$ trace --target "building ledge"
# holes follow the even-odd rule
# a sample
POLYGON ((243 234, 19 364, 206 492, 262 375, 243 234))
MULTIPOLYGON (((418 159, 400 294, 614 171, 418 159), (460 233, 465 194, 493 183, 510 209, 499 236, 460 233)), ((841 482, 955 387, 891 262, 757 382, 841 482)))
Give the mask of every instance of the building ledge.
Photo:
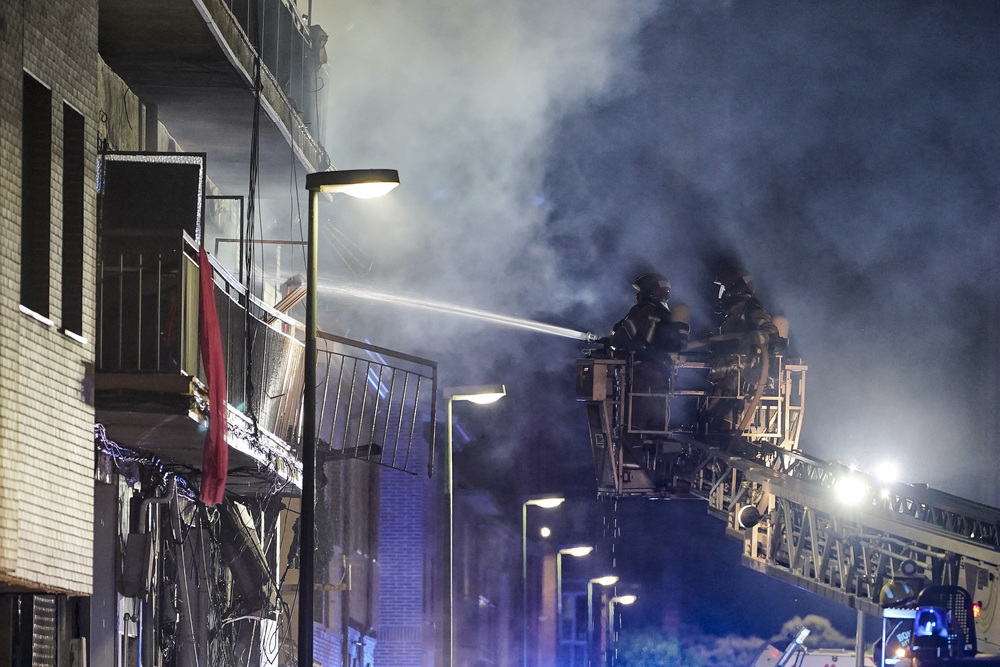
MULTIPOLYGON (((198 380, 181 374, 151 373, 98 373, 95 378, 96 398, 96 418, 120 445, 155 456, 167 466, 200 473, 209 414, 207 390, 198 380)), ((227 491, 241 495, 257 495, 280 489, 284 495, 296 495, 301 489, 301 464, 292 453, 288 444, 275 435, 254 426, 251 418, 227 403, 229 457, 227 491)))

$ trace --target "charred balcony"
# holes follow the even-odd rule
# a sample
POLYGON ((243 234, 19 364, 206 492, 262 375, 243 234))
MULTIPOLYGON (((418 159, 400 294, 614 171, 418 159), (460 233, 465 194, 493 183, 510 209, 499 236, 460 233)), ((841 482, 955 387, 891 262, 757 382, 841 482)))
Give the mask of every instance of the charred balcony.
MULTIPOLYGON (((199 251, 186 235, 176 246, 157 251, 117 248, 110 242, 101 256, 96 380, 97 418, 117 442, 193 472, 200 470, 210 404, 199 347, 199 251)), ((303 343, 294 336, 302 324, 251 295, 209 254, 226 371, 230 491, 252 493, 287 484, 294 494, 301 483, 300 451, 303 368, 303 343)), ((319 331, 317 370, 318 466, 353 458, 415 474, 429 456, 414 449, 434 442, 437 371, 435 362, 319 331)))
MULTIPOLYGON (((294 291, 272 307, 251 292, 208 252, 202 264, 205 158, 202 154, 103 153, 100 166, 100 248, 98 258, 97 326, 95 390, 97 419, 115 443, 150 454, 182 473, 200 471, 210 408, 199 328, 199 309, 212 307, 201 293, 202 270, 210 274, 226 376, 229 459, 229 491, 255 494, 279 487, 296 494, 301 482, 300 446, 302 417, 304 345, 297 337, 304 327, 285 312, 297 302, 294 291)), ((428 458, 414 449, 434 442, 437 363, 375 346, 319 332, 317 363, 317 464, 353 458, 412 473, 428 458)))
MULTIPOLYGON (((210 407, 203 365, 199 353, 199 250, 186 235, 156 249, 105 243, 99 263, 99 311, 95 386, 97 418, 118 443, 153 454, 164 461, 194 471, 200 470, 210 407)), ((298 439, 302 390, 302 344, 290 334, 296 322, 249 294, 208 254, 226 370, 230 489, 251 493, 275 483, 300 486, 301 466, 293 451, 298 439)))

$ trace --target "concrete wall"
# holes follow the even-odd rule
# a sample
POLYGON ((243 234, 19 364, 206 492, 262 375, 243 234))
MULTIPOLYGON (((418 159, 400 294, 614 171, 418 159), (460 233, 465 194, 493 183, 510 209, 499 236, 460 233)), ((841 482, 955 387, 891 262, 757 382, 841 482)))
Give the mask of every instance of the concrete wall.
POLYGON ((5 5, 0 21, 0 177, 0 451, 0 582, 23 590, 87 594, 91 592, 93 509, 93 411, 88 369, 94 358, 94 312, 96 235, 97 69, 97 3, 93 0, 26 0, 5 5), (52 154, 49 323, 20 309, 22 176, 22 78, 25 71, 51 90, 52 154), (75 109, 85 120, 84 183, 83 341, 61 331, 62 187, 63 103, 75 109))

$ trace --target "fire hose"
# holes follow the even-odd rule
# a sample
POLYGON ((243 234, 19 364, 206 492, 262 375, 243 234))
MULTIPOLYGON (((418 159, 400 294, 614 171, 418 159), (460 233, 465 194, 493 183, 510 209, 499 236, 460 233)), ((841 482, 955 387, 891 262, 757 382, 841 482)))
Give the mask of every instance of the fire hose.
POLYGON ((761 360, 760 376, 756 384, 753 396, 749 404, 745 408, 740 422, 737 431, 741 433, 746 430, 761 399, 766 385, 769 372, 769 354, 766 347, 757 346, 757 350, 760 356, 761 360))

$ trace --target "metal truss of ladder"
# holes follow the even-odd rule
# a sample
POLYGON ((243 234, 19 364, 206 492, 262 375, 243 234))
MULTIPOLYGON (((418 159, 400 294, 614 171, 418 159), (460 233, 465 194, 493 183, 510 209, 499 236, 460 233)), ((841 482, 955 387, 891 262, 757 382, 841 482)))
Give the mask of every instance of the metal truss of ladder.
POLYGON ((708 500, 710 512, 726 519, 729 531, 744 542, 743 561, 751 568, 874 615, 880 615, 879 595, 883 585, 897 575, 903 561, 913 560, 928 583, 961 585, 983 606, 977 627, 983 650, 1000 650, 1000 617, 998 599, 1000 568, 1000 510, 921 486, 901 484, 881 485, 869 476, 837 464, 814 459, 800 452, 736 440, 723 450, 693 443, 687 454, 694 459, 688 479, 691 494, 708 500), (762 520, 751 528, 742 529, 737 518, 741 508, 752 505, 760 512, 762 520), (852 487, 854 502, 848 506, 840 496, 845 487, 852 487))

